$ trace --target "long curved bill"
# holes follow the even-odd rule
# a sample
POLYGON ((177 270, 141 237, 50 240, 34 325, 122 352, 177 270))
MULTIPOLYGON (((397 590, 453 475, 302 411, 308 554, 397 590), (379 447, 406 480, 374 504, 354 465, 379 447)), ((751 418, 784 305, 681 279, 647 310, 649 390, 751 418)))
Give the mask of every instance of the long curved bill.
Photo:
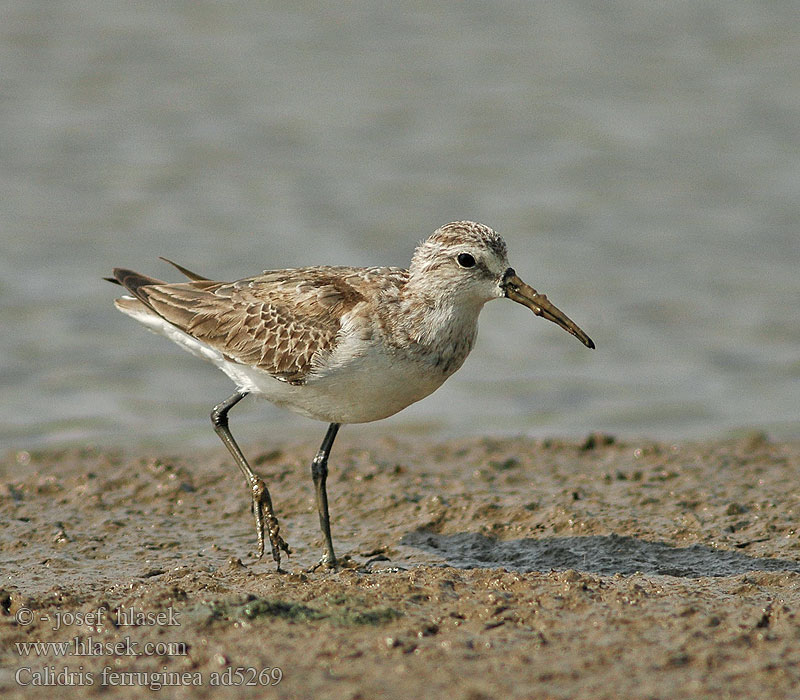
POLYGON ((533 313, 555 323, 571 334, 578 338, 585 346, 591 349, 595 349, 595 344, 581 328, 550 302, 544 294, 540 294, 534 289, 522 281, 513 270, 509 269, 506 274, 504 281, 505 293, 506 297, 531 309, 533 313))

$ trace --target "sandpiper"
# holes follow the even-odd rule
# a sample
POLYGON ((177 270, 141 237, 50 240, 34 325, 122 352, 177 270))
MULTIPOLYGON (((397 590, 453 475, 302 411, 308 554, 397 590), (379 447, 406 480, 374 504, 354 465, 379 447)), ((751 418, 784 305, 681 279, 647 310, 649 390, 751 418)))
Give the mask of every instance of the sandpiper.
POLYGON ((475 342, 479 312, 487 301, 504 297, 529 307, 534 313, 560 325, 589 348, 595 348, 591 339, 544 296, 523 282, 508 264, 506 244, 500 235, 485 225, 464 220, 442 226, 416 248, 408 269, 392 267, 359 268, 323 266, 266 271, 259 275, 232 282, 212 281, 166 259, 191 281, 171 284, 126 269, 114 268, 112 279, 131 293, 114 301, 118 309, 192 353, 215 364, 235 382, 237 391, 211 410, 212 425, 247 480, 255 516, 259 558, 265 553, 265 530, 277 568, 281 572, 281 550, 291 552, 282 537, 266 483, 254 473, 228 428, 228 411, 248 394, 256 394, 302 415, 330 423, 311 469, 325 550, 318 565, 337 566, 331 535, 326 485, 328 456, 341 424, 370 422, 388 417, 432 393, 461 366, 475 342))

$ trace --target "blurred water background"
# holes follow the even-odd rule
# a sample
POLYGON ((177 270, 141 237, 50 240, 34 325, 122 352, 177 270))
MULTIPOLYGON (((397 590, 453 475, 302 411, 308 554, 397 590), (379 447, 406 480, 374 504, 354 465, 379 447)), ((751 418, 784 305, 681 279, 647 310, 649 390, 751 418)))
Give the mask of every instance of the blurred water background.
MULTIPOLYGON (((446 437, 470 433, 580 436, 596 430, 669 439, 712 437, 757 428, 777 437, 800 438, 800 30, 796 3, 743 0, 564 2, 252 2, 80 0, 3 0, 0 14, 0 444, 10 450, 66 443, 216 445, 207 412, 232 391, 228 378, 113 310, 114 288, 100 279, 116 264, 175 281, 180 277, 157 259, 160 254, 216 279, 235 279, 269 268, 313 264, 406 265, 416 243, 448 220, 476 218, 505 234, 516 271, 577 321, 598 343, 594 352, 517 304, 494 302, 485 308, 477 347, 465 365, 439 392, 383 423, 380 430, 446 437)), ((235 408, 234 431, 245 440, 312 430, 321 439, 323 427, 261 402, 235 408)))

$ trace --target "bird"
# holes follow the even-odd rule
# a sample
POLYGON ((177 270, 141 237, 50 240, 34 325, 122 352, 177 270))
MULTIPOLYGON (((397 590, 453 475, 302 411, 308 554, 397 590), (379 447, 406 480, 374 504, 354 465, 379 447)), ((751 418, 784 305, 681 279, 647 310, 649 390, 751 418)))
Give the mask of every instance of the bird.
POLYGON ((229 429, 228 412, 250 393, 296 413, 329 424, 325 437, 310 466, 324 549, 317 566, 335 569, 338 563, 333 546, 327 493, 328 459, 340 425, 381 420, 428 396, 461 366, 476 342, 478 315, 486 302, 504 297, 527 307, 536 315, 555 323, 593 350, 595 346, 587 334, 545 297, 523 281, 509 264, 505 240, 490 227, 471 221, 454 221, 439 228, 416 247, 408 268, 321 266, 271 270, 232 282, 213 281, 163 257, 189 280, 172 284, 120 267, 106 280, 121 285, 128 293, 115 300, 115 308, 223 371, 237 385, 234 393, 211 410, 212 425, 245 478, 250 493, 258 543, 257 558, 263 557, 268 539, 277 571, 281 573, 281 552, 291 553, 283 538, 267 485, 252 469, 229 429))

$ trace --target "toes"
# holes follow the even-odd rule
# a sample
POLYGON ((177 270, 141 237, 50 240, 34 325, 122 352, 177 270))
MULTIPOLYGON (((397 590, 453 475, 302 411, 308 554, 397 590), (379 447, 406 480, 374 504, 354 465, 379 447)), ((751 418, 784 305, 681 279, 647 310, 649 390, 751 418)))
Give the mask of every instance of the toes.
POLYGON ((339 568, 338 562, 335 558, 331 559, 326 552, 320 559, 317 563, 308 569, 309 572, 314 572, 321 568, 327 569, 331 571, 337 571, 339 568))
POLYGON ((282 572, 280 564, 280 552, 284 551, 288 556, 292 553, 288 545, 279 534, 279 523, 272 510, 271 502, 266 485, 262 479, 256 478, 251 483, 252 506, 256 522, 258 541, 258 558, 264 557, 266 538, 270 540, 272 557, 276 563, 278 572, 282 572))

